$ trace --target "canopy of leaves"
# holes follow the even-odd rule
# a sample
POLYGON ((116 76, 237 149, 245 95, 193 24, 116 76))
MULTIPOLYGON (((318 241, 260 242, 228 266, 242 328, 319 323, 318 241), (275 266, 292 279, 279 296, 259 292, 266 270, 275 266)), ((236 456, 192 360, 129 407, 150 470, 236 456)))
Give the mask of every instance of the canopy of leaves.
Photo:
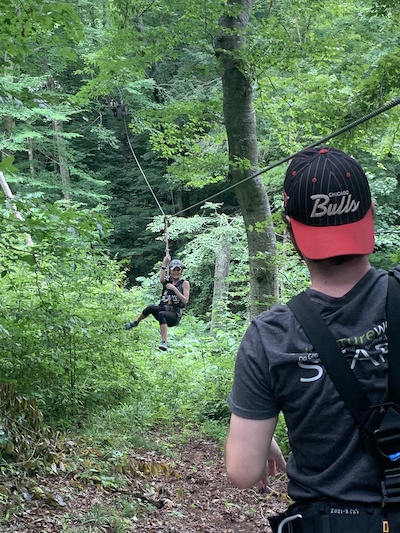
MULTIPOLYGON (((33 396, 49 420, 85 417, 94 407, 114 405, 128 397, 171 423, 175 416, 188 416, 195 400, 197 421, 221 415, 229 386, 226 369, 230 372, 237 341, 236 332, 245 320, 248 289, 248 258, 243 225, 233 191, 226 189, 229 155, 224 121, 221 75, 215 54, 215 41, 222 15, 237 16, 240 6, 234 2, 179 0, 138 2, 131 0, 53 2, 4 0, 0 8, 1 35, 0 110, 0 165, 16 195, 15 203, 0 196, 0 286, 3 296, 0 306, 0 330, 3 352, 0 368, 4 379, 16 381, 21 392, 33 396), (162 366, 156 380, 145 362, 149 353, 141 352, 159 333, 150 328, 134 333, 129 342, 120 324, 159 294, 153 271, 166 250, 162 237, 164 213, 170 216, 170 251, 185 261, 194 296, 187 313, 197 315, 185 330, 197 355, 207 352, 201 391, 196 386, 197 376, 188 376, 192 361, 173 369, 162 366), (216 340, 207 337, 215 259, 221 238, 231 239, 227 332, 216 340), (222 352, 229 354, 220 369, 213 358, 222 352), (179 394, 183 407, 170 407, 179 394), (15 209, 21 211, 23 220, 15 218, 15 209), (216 194, 220 205, 209 205, 216 194), (127 278, 133 288, 125 289, 127 278), (172 386, 181 383, 178 393, 172 386)), ((245 45, 239 51, 242 66, 252 78, 261 167, 280 160, 399 96, 399 5, 397 1, 335 0, 255 2, 245 45)), ((400 181, 399 108, 394 108, 329 142, 357 157, 368 172, 376 205, 377 242, 374 264, 387 268, 399 260, 399 185, 400 181)), ((262 174, 270 198, 277 241, 280 297, 282 302, 307 283, 307 272, 289 245, 280 219, 283 166, 262 174)), ((187 343, 175 334, 182 353, 188 353, 187 343)))

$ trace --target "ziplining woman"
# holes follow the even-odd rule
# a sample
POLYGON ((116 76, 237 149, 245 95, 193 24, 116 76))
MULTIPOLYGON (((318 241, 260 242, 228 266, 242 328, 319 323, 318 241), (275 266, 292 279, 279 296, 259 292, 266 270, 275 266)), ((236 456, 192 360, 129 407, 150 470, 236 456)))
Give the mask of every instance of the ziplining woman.
POLYGON ((182 317, 183 309, 188 304, 190 293, 190 285, 188 280, 183 280, 182 277, 184 266, 180 260, 176 259, 172 260, 169 254, 166 254, 163 260, 159 275, 160 282, 164 285, 160 303, 159 305, 150 305, 143 310, 135 320, 124 325, 126 330, 137 327, 140 322, 151 314, 160 323, 161 343, 159 346, 159 350, 167 351, 167 337, 168 327, 172 327, 178 325, 182 317), (169 276, 166 275, 169 270, 169 276))

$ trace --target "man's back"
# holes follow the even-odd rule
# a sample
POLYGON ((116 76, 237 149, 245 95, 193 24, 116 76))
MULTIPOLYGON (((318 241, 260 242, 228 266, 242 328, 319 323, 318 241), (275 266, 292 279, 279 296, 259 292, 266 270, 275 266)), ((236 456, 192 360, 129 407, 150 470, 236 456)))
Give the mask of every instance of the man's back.
MULTIPOLYGON (((277 306, 253 320, 238 350, 233 388, 228 400, 232 414, 225 452, 227 473, 238 487, 266 484, 270 467, 284 467, 282 456, 273 436, 280 411, 284 414, 288 427, 291 452, 286 469, 289 479, 289 495, 296 501, 285 514, 270 520, 274 533, 282 520, 293 519, 290 529, 296 533, 380 533, 384 531, 400 533, 400 511, 390 505, 382 506, 381 475, 377 460, 363 446, 357 425, 321 362, 320 356, 287 306, 277 306)), ((387 358, 386 311, 387 273, 371 269, 368 257, 374 247, 374 207, 366 174, 358 162, 347 154, 334 148, 323 147, 304 150, 294 157, 286 172, 284 183, 284 208, 288 231, 295 249, 304 260, 310 273, 311 285, 306 292, 322 317, 372 403, 385 403, 387 395, 387 358)))
MULTIPOLYGON (((276 306, 269 311, 254 319, 243 339, 238 352, 235 375, 241 377, 235 380, 228 404, 237 415, 244 415, 234 406, 251 405, 254 413, 268 418, 276 416, 280 410, 284 413, 289 432, 290 440, 294 445, 287 467, 290 480, 288 490, 290 496, 296 500, 325 497, 350 501, 379 502, 381 498, 379 469, 377 462, 362 446, 355 421, 344 403, 301 327, 287 306, 276 306), (255 375, 259 379, 260 387, 254 387, 255 375)), ((310 289, 306 291, 331 330, 350 366, 365 387, 372 403, 384 403, 386 394, 387 350, 385 304, 387 281, 387 272, 371 269, 350 292, 338 299, 310 289)))

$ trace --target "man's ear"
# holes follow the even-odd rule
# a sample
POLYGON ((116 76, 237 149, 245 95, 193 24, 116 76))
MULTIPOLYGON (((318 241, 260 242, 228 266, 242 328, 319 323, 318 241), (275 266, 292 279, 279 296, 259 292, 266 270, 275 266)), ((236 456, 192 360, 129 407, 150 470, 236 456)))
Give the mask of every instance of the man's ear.
POLYGON ((286 228, 290 235, 293 241, 293 235, 291 221, 291 217, 283 213, 282 218, 286 226, 286 228))
POLYGON ((283 211, 281 213, 281 217, 286 226, 289 227, 291 224, 290 220, 291 220, 289 216, 283 211))
POLYGON ((296 251, 300 257, 304 260, 304 257, 299 248, 297 245, 292 229, 291 221, 291 217, 290 217, 284 213, 282 213, 282 217, 286 225, 286 228, 289 234, 290 239, 293 246, 296 251))

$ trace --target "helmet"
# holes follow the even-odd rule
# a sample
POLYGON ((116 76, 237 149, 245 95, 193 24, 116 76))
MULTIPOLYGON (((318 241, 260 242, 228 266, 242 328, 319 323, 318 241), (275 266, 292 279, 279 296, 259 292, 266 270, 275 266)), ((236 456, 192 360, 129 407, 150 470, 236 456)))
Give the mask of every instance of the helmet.
POLYGON ((174 259, 170 262, 169 269, 172 270, 176 267, 180 267, 183 270, 185 268, 183 264, 180 260, 176 259, 174 259))

